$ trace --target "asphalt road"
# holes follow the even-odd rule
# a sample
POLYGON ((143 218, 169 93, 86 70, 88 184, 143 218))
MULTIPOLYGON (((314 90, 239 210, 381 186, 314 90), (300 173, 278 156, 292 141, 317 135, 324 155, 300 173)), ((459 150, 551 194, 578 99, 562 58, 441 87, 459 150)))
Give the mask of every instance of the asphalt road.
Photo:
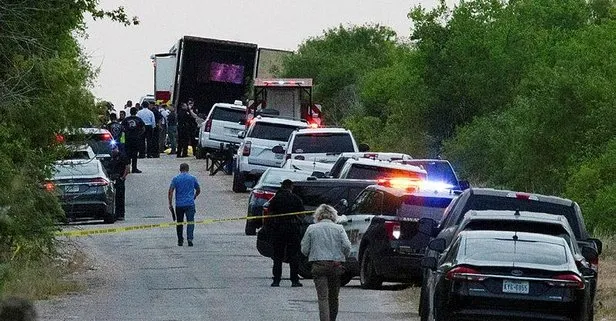
MULTIPOLYGON (((259 255, 255 247, 255 236, 244 236, 244 222, 228 222, 209 225, 198 225, 195 232, 194 247, 178 247, 174 229, 158 229, 73 239, 92 261, 92 269, 74 277, 87 285, 86 291, 36 303, 40 320, 308 320, 318 320, 318 309, 314 284, 311 280, 303 280, 304 288, 291 288, 288 278, 283 280, 280 288, 271 288, 271 260, 259 255)), ((126 221, 115 223, 120 226, 159 223, 171 220, 167 207, 167 192, 169 181, 178 172, 180 160, 163 155, 160 159, 140 160, 140 168, 144 173, 130 175, 127 181, 127 208, 126 221)), ((410 290, 398 285, 387 285, 382 291, 362 290, 358 280, 341 289, 339 320, 417 320, 415 303, 407 302, 410 290)), ((231 190, 231 177, 220 173, 212 178, 205 173, 204 161, 188 159, 192 173, 198 177, 203 193, 197 200, 197 219, 238 217, 246 214, 247 194, 234 194, 231 190)), ((109 227, 99 223, 77 225, 69 228, 109 227)), ((288 277, 288 265, 284 265, 283 277, 288 277)))

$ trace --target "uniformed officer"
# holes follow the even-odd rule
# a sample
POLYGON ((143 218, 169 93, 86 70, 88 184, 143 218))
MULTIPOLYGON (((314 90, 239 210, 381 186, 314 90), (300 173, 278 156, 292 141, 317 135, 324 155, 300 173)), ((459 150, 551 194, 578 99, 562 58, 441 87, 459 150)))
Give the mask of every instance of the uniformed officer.
POLYGON ((131 161, 128 158, 116 145, 112 151, 111 158, 109 165, 109 175, 111 180, 114 181, 115 195, 115 211, 116 219, 121 221, 125 219, 125 181, 129 171, 131 161))
MULTIPOLYGON (((290 279, 292 283, 292 287, 301 287, 302 285, 299 281, 298 268, 299 270, 299 257, 301 237, 301 227, 302 221, 299 215, 292 215, 280 217, 272 218, 265 222, 270 229, 272 234, 272 244, 274 252, 273 258, 273 280, 272 287, 278 287, 280 283, 282 272, 282 263, 285 257, 285 253, 290 266, 290 279)), ((290 213, 303 212, 304 208, 302 200, 296 195, 292 193, 293 185, 291 180, 285 179, 282 183, 280 189, 270 201, 269 210, 272 215, 290 213)))

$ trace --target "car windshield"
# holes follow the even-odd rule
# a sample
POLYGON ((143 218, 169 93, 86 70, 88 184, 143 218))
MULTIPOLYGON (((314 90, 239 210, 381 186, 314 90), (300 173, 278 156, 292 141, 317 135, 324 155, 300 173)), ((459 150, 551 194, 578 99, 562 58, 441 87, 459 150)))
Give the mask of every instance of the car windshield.
POLYGON ((454 172, 449 163, 445 162, 425 161, 408 161, 404 163, 407 164, 423 167, 426 170, 428 178, 431 181, 447 183, 453 185, 457 185, 458 183, 454 172))
POLYGON ((311 133, 307 134, 296 135, 293 145, 292 153, 296 154, 309 153, 324 153, 339 154, 345 152, 354 152, 354 147, 352 139, 349 133, 311 133))
POLYGON ((245 119, 246 115, 245 111, 243 110, 229 108, 215 107, 212 115, 212 119, 215 120, 231 122, 238 123, 245 119))
POLYGON ((429 218, 437 222, 441 220, 445 209, 450 203, 452 199, 451 198, 413 195, 408 195, 403 201, 398 210, 398 217, 419 219, 424 218, 429 218))
POLYGON ((514 263, 519 263, 549 265, 557 266, 567 264, 567 253, 564 245, 545 242, 527 241, 508 239, 482 238, 467 238, 462 253, 465 258, 471 260, 487 262, 496 262, 509 264, 514 263))
MULTIPOLYGON (((463 214, 470 210, 501 210, 538 212, 565 216, 575 234, 579 238, 580 225, 573 207, 553 203, 507 197, 502 197, 486 195, 472 195, 463 210, 463 214)), ((465 215, 460 215, 457 224, 460 224, 465 215)))
POLYGON ((272 171, 270 170, 263 178, 261 181, 262 184, 273 185, 280 185, 283 180, 288 179, 295 181, 301 181, 305 179, 311 175, 308 173, 297 172, 287 171, 272 171))
POLYGON ((94 162, 74 163, 54 164, 54 177, 80 176, 88 176, 100 174, 99 173, 98 163, 93 161, 94 162))
POLYGON ((361 164, 353 164, 345 178, 352 179, 364 179, 375 180, 385 178, 398 177, 409 178, 424 179, 425 175, 421 173, 399 169, 361 164))
POLYGON ((299 127, 281 124, 276 124, 264 122, 258 122, 252 129, 248 136, 249 137, 268 140, 272 140, 284 142, 288 141, 291 134, 299 127))

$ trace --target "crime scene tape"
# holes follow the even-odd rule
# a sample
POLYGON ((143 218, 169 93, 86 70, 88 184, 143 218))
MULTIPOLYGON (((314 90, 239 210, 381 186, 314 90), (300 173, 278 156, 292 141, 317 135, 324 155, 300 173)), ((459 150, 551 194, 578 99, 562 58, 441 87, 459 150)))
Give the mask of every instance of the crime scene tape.
POLYGON ((170 222, 154 224, 148 224, 128 226, 121 227, 86 229, 81 230, 59 231, 55 233, 56 236, 77 237, 81 237, 93 235, 100 235, 143 230, 174 227, 180 225, 186 225, 190 224, 199 225, 205 225, 226 222, 247 220, 268 219, 280 217, 308 214, 314 213, 314 211, 304 211, 298 212, 260 216, 249 216, 226 218, 214 218, 195 221, 190 223, 186 222, 170 222))

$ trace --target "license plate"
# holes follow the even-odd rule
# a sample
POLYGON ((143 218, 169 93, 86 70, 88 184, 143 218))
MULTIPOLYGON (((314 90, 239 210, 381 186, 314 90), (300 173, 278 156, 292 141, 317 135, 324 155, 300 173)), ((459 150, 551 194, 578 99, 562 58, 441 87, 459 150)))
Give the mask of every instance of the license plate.
POLYGON ((526 281, 525 281, 503 280, 503 288, 502 292, 504 293, 521 294, 529 294, 529 283, 530 282, 526 281))
POLYGON ((65 187, 65 191, 68 193, 74 193, 79 192, 79 186, 77 185, 70 185, 65 187))

